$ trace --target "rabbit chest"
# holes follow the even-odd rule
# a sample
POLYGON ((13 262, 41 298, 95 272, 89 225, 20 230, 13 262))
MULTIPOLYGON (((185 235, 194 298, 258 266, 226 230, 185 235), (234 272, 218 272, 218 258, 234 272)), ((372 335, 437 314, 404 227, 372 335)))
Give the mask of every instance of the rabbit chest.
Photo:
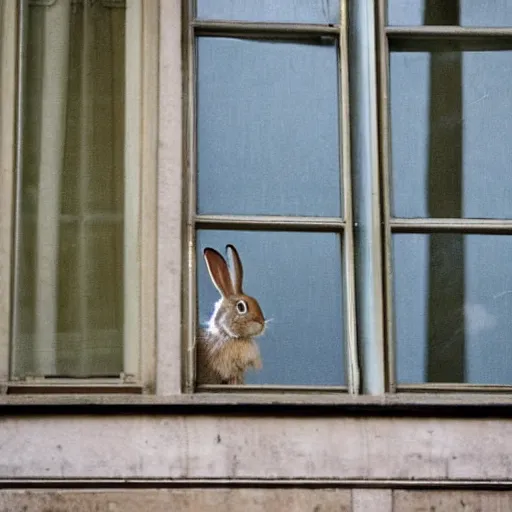
POLYGON ((200 337, 198 341, 198 354, 197 365, 198 383, 203 384, 215 384, 222 383, 226 381, 234 381, 231 383, 244 384, 244 373, 248 368, 253 367, 257 369, 261 368, 261 362, 259 350, 257 344, 251 339, 240 338, 227 340, 222 343, 211 343, 211 340, 200 337))

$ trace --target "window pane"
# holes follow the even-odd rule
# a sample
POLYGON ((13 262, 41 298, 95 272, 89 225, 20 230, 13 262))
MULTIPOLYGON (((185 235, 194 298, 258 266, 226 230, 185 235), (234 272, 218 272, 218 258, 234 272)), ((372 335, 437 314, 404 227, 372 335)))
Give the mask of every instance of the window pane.
POLYGON ((337 49, 334 39, 322 44, 247 41, 234 39, 198 38, 198 128, 198 212, 204 214, 261 214, 319 216, 340 216, 341 205, 338 114, 337 49))
POLYGON ((326 24, 339 24, 340 7, 339 0, 260 0, 256 1, 250 0, 197 0, 197 18, 223 20, 234 20, 260 22, 280 22, 326 24))
POLYGON ((388 25, 407 25, 411 26, 427 24, 496 27, 512 26, 512 0, 507 0, 388 0, 388 25), (446 15, 446 11, 459 11, 456 20, 446 15))
POLYGON ((14 375, 21 378, 29 375, 55 377, 119 376, 123 369, 123 262, 125 58, 125 8, 106 8, 102 2, 74 2, 58 1, 51 6, 29 3, 26 61, 26 78, 23 101, 24 125, 22 144, 20 227, 17 255, 18 274, 15 306, 17 323, 14 327, 14 375))
POLYGON ((512 89, 509 84, 512 71, 512 51, 482 52, 402 52, 391 53, 390 67, 391 77, 392 205, 393 215, 400 217, 512 218, 512 165, 510 138, 512 127, 512 89))
POLYGON ((398 234, 393 236, 394 288, 397 358, 396 364, 398 383, 452 382, 482 384, 512 384, 512 367, 510 363, 512 356, 512 275, 510 271, 512 256, 512 236, 447 234, 415 235, 398 234))
POLYGON ((341 259, 341 244, 339 235, 333 234, 221 231, 200 230, 197 239, 197 259, 199 323, 205 326, 220 295, 210 280, 202 254, 205 247, 212 247, 222 253, 229 242, 237 247, 244 269, 244 292, 257 299, 263 311, 265 318, 270 320, 263 335, 257 338, 263 361, 263 368, 259 371, 248 371, 246 384, 305 385, 346 385, 345 369, 341 259))

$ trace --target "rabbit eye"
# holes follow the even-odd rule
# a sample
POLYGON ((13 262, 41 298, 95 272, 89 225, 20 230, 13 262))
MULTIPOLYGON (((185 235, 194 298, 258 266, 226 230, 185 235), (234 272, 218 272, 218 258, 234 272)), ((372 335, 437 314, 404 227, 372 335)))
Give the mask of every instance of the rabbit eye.
POLYGON ((243 314, 247 313, 248 307, 247 308, 247 303, 243 300, 239 300, 236 304, 236 308, 239 314, 243 314))

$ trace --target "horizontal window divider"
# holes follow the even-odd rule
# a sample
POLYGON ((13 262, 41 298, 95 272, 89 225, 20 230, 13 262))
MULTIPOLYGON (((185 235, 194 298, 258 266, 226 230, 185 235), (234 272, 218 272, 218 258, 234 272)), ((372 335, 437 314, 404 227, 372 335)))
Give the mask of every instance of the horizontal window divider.
POLYGON ((408 39, 415 38, 431 38, 436 39, 443 38, 447 39, 482 38, 491 37, 496 38, 512 39, 512 27, 508 28, 498 27, 500 28, 488 27, 484 28, 480 27, 441 26, 440 26, 426 25, 422 26, 388 26, 385 30, 386 35, 390 38, 404 38, 408 39))
POLYGON ((207 20, 195 20, 191 24, 196 36, 233 37, 244 37, 268 39, 268 38, 285 39, 321 37, 336 37, 340 34, 340 29, 339 25, 335 25, 280 23, 246 22, 207 20))
MULTIPOLYGON (((434 392, 439 393, 443 392, 448 393, 459 393, 463 392, 470 393, 491 393, 495 394, 500 393, 512 394, 512 385, 473 384, 467 383, 425 383, 423 384, 418 384, 396 385, 397 392, 416 393, 430 393, 434 392)), ((464 400, 463 396, 460 400, 464 400)))
POLYGON ((416 218, 412 219, 406 218, 393 218, 389 222, 392 233, 450 233, 473 234, 512 234, 512 220, 478 219, 452 219, 442 218, 434 219, 416 218))
POLYGON ((386 27, 385 32, 389 42, 389 47, 391 51, 466 51, 507 50, 512 49, 512 28, 483 28, 439 26, 419 26, 415 27, 386 27))
POLYGON ((348 393, 348 386, 310 386, 300 385, 296 386, 288 385, 201 385, 196 388, 196 392, 224 393, 228 391, 230 392, 249 393, 274 393, 278 392, 299 394, 297 393, 348 393))
POLYGON ((282 216, 245 216, 223 215, 197 215, 194 220, 196 228, 209 229, 219 229, 238 230, 242 229, 264 231, 301 231, 324 232, 340 232, 344 230, 346 223, 341 218, 331 217, 304 217, 282 216))

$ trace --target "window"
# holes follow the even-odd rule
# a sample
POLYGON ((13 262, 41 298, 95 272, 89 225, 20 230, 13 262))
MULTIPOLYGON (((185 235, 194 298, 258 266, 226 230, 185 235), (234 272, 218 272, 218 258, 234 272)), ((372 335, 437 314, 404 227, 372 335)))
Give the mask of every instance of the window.
POLYGON ((7 189, 14 190, 14 217, 2 209, 2 215, 9 219, 12 236, 12 292, 10 306, 12 318, 7 336, 2 333, 2 347, 8 337, 9 379, 22 387, 26 384, 61 384, 68 387, 80 382, 87 388, 116 386, 124 390, 150 385, 141 348, 141 338, 145 335, 144 349, 151 353, 154 336, 144 327, 141 317, 144 300, 151 301, 151 285, 140 263, 145 256, 151 261, 154 214, 154 197, 149 197, 155 177, 154 143, 148 139, 154 119, 155 75, 154 27, 157 9, 138 0, 58 0, 24 0, 16 3, 2 2, 2 20, 9 16, 17 46, 7 44, 6 36, 2 36, 2 59, 5 51, 13 65, 2 78, 15 85, 17 100, 2 97, 2 105, 16 105, 15 173, 7 189))
MULTIPOLYGON (((259 344, 264 363, 261 371, 248 373, 245 389, 280 388, 354 390, 357 385, 354 325, 354 281, 348 122, 348 70, 346 10, 337 2, 282 2, 278 3, 198 2, 189 16, 189 79, 190 133, 189 236, 196 249, 188 278, 190 319, 194 321, 196 297, 198 306, 197 326, 207 323, 219 295, 209 277, 202 253, 207 246, 221 251, 228 242, 238 248, 244 267, 244 290, 258 300, 267 318, 272 320, 259 344)), ((192 360, 187 377, 188 390, 194 387, 194 365, 192 360)), ((189 346, 194 347, 196 327, 189 332, 189 346)), ((205 384, 199 388, 211 390, 216 386, 205 384)))
POLYGON ((512 167, 510 138, 507 134, 512 123, 512 94, 508 84, 512 66, 512 30, 512 18, 512 2, 474 2, 463 0, 449 2, 388 0, 388 23, 383 58, 389 59, 389 127, 384 123, 385 142, 392 152, 384 171, 389 184, 386 197, 387 209, 385 218, 389 251, 390 285, 389 309, 394 328, 387 333, 394 342, 391 383, 397 390, 454 389, 504 389, 512 384, 510 364, 512 322, 510 317, 512 280, 509 264, 512 248, 512 167))
MULTIPOLYGON (((235 244, 243 259, 246 291, 257 298, 271 322, 259 342, 263 357, 263 370, 248 373, 246 389, 312 389, 357 392, 361 383, 362 392, 507 389, 512 383, 509 363, 512 287, 507 269, 512 244, 512 176, 509 134, 512 102, 509 86, 512 29, 492 27, 511 25, 512 3, 408 1, 348 2, 246 2, 231 0, 208 2, 191 2, 188 23, 188 241, 191 247, 187 276, 188 354, 193 352, 197 328, 208 320, 218 296, 202 257, 203 248, 235 244)), ((188 357, 187 390, 194 389, 194 359, 188 357)), ((205 385, 198 390, 218 390, 217 386, 205 385)))
POLYGON ((512 62, 512 1, 495 2, 398 0, 322 0, 145 2, 141 0, 0 0, 0 96, 0 381, 17 390, 154 391, 159 395, 211 391, 368 393, 432 391, 510 391, 512 376, 508 362, 512 292, 507 264, 512 248, 512 179, 509 134, 512 99, 508 85, 512 62), (258 341, 264 368, 247 373, 245 387, 197 383, 197 331, 208 322, 219 294, 209 275, 202 253, 207 246, 222 252, 228 243, 236 246, 244 267, 244 291, 258 300, 269 323, 258 341))

